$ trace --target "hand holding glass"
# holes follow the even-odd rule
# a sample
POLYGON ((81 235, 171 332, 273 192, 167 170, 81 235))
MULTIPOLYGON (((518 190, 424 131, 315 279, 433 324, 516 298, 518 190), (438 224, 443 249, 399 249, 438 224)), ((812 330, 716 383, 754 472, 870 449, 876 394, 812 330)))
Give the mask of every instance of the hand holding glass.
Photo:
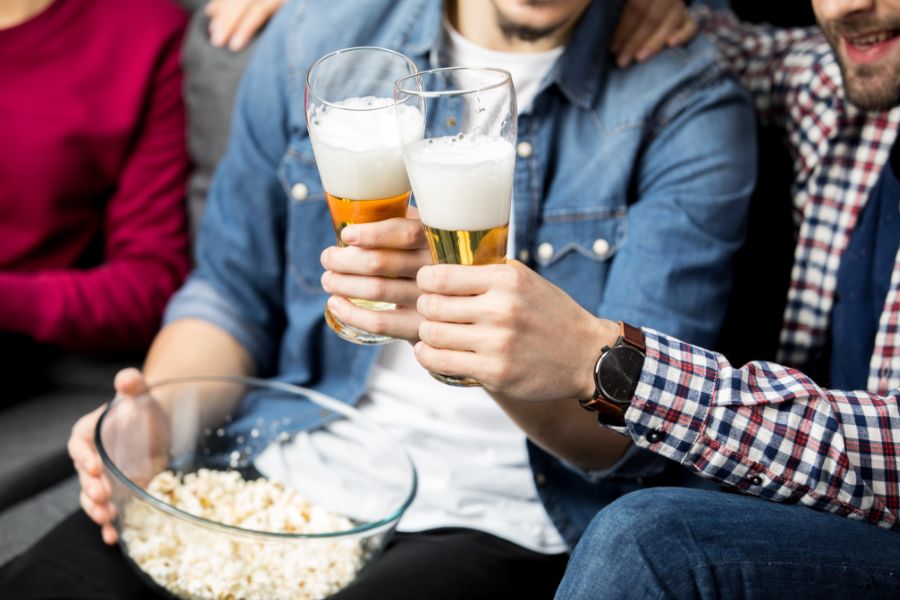
MULTIPOLYGON (((510 220, 517 120, 516 99, 510 74, 504 70, 485 68, 445 68, 426 71, 403 78, 395 84, 394 94, 397 123, 403 143, 403 155, 413 192, 435 264, 485 265, 505 262, 510 220), (417 138, 403 114, 411 107, 417 107, 426 120, 424 140, 417 138)), ((476 380, 431 373, 438 381, 457 386, 480 386, 476 380)))
MULTIPOLYGON (((422 139, 421 113, 414 109, 394 111, 392 85, 397 79, 418 72, 415 64, 406 56, 384 48, 361 47, 341 50, 327 55, 317 61, 308 71, 305 96, 307 125, 333 224, 338 246, 345 246, 341 239, 341 232, 347 225, 374 222, 397 217, 405 217, 410 194, 410 186, 401 155, 401 142, 395 120, 399 118, 410 121, 403 129, 413 139, 422 139)), ((342 338, 359 344, 378 344, 393 341, 392 337, 370 333, 343 323, 325 308, 326 323, 342 338)), ((372 310, 394 310, 395 304, 350 298, 355 305, 372 310)))

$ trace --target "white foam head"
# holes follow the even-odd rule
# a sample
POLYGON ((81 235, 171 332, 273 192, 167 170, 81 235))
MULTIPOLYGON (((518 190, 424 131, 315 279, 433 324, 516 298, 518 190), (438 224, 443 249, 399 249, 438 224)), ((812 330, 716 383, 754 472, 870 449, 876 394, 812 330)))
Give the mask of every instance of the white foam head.
POLYGON ((424 118, 417 108, 405 105, 398 105, 396 116, 392 98, 363 97, 347 99, 330 106, 318 105, 311 109, 309 117, 309 130, 323 187, 330 194, 344 198, 366 200, 394 197, 408 192, 410 188, 401 153, 401 139, 398 119, 403 122, 402 129, 406 143, 421 139, 424 129, 424 118))
POLYGON ((420 140, 406 147, 405 156, 408 173, 422 222, 429 227, 445 230, 480 231, 509 224, 510 214, 515 153, 513 144, 501 138, 480 136, 476 139, 465 135, 420 140))

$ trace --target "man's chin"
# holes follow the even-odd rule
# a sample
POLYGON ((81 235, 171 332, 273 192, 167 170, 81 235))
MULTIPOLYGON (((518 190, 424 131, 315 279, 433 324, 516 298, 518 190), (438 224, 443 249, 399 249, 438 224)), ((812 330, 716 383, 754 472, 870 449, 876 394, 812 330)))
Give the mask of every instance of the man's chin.
POLYGON ((880 76, 868 76, 856 73, 848 74, 845 68, 844 73, 845 80, 844 85, 846 98, 851 103, 862 110, 875 112, 888 111, 900 104, 900 76, 895 70, 880 76))

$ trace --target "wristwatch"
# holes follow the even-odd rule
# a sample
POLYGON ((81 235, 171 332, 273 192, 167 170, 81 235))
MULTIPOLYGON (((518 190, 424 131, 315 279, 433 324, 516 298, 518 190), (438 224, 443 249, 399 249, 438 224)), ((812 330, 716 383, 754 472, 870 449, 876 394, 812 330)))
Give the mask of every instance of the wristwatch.
POLYGON ((629 406, 640 378, 646 352, 644 335, 641 329, 619 321, 619 336, 613 346, 604 346, 594 368, 595 392, 591 398, 580 401, 582 408, 597 413, 600 424, 621 427, 625 425, 625 414, 629 406))

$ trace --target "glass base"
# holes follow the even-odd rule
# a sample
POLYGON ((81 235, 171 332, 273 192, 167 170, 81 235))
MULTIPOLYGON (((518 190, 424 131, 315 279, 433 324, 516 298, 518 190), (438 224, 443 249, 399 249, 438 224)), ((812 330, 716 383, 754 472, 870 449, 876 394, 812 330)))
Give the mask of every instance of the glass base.
POLYGON ((428 371, 431 376, 442 383, 452 386, 459 387, 480 387, 481 385, 477 380, 467 377, 457 377, 444 375, 428 371))
POLYGON ((344 323, 330 313, 329 308, 325 307, 324 316, 327 324, 339 337, 350 342, 362 345, 377 345, 384 344, 396 341, 396 338, 384 335, 371 333, 351 326, 344 323))

